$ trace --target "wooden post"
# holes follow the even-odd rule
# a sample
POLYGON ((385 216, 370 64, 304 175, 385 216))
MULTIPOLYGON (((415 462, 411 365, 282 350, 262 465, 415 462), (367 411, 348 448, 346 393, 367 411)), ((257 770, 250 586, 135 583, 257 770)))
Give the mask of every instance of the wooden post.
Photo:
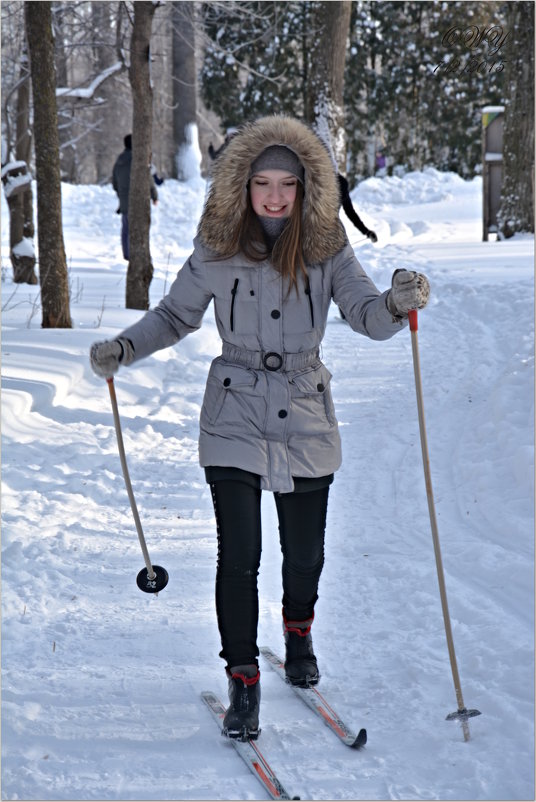
POLYGON ((499 209, 501 196, 504 106, 487 106, 482 109, 482 173, 483 185, 482 189, 483 197, 483 241, 488 241, 490 232, 497 232, 497 214, 499 209))

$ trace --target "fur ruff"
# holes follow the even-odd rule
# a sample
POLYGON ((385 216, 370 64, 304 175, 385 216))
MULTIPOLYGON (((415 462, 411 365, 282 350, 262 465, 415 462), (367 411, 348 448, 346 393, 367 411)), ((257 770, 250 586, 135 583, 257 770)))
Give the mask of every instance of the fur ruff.
POLYGON ((231 140, 214 165, 212 181, 198 229, 198 234, 203 243, 219 256, 223 253, 222 245, 237 231, 246 207, 247 189, 251 164, 264 149, 272 145, 286 145, 297 155, 305 170, 305 191, 303 213, 303 253, 306 264, 319 263, 339 252, 346 243, 346 236, 339 218, 339 192, 336 174, 331 159, 323 142, 307 125, 293 118, 281 116, 271 116, 243 126, 231 140))

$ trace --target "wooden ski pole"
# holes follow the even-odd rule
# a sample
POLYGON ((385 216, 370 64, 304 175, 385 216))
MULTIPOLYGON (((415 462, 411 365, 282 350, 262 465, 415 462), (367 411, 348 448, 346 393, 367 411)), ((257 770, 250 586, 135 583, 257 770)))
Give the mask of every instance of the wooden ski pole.
POLYGON ((157 593, 167 585, 168 579, 168 572, 160 566, 152 565, 150 559, 130 479, 123 440, 117 400, 113 377, 106 379, 108 384, 119 453, 125 484, 142 552, 147 570, 142 569, 137 576, 137 585, 143 592, 152 593, 157 593))
POLYGON ((420 434, 421 446, 429 513, 439 585, 442 609, 450 663, 458 707, 457 711, 448 715, 447 720, 460 720, 462 725, 464 741, 470 741, 470 734, 468 722, 469 718, 481 714, 478 710, 467 710, 464 703, 460 679, 454 646, 443 567, 432 485, 424 411, 418 340, 418 315, 417 310, 410 310, 408 314, 411 338, 420 434))

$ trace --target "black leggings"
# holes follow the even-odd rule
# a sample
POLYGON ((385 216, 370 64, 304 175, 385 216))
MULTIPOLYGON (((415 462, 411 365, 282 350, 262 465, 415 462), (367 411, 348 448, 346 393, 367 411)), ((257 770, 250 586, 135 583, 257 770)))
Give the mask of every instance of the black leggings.
MULTIPOLYGON (((261 524, 261 489, 246 481, 223 479, 210 482, 216 518, 218 539, 218 558, 216 578, 216 610, 222 645, 220 656, 226 660, 228 667, 257 662, 258 587, 257 582, 262 547, 261 524)), ((283 612, 287 620, 302 621, 312 618, 317 597, 318 585, 324 561, 324 539, 329 489, 329 485, 307 492, 274 494, 279 522, 280 543, 282 552, 283 612)))

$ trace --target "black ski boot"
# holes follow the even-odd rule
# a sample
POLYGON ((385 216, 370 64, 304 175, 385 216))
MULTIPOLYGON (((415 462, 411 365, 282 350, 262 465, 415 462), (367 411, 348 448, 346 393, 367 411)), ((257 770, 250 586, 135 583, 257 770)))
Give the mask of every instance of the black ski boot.
POLYGON ((259 734, 260 682, 260 673, 256 664, 236 666, 226 670, 229 680, 229 693, 230 705, 226 712, 222 726, 222 733, 230 738, 245 740, 256 740, 259 734))
POLYGON ((283 615, 284 636, 286 648, 285 671, 287 680, 290 684, 302 687, 309 687, 317 684, 320 678, 316 658, 314 654, 311 634, 310 632, 314 616, 304 621, 289 621, 283 615))

